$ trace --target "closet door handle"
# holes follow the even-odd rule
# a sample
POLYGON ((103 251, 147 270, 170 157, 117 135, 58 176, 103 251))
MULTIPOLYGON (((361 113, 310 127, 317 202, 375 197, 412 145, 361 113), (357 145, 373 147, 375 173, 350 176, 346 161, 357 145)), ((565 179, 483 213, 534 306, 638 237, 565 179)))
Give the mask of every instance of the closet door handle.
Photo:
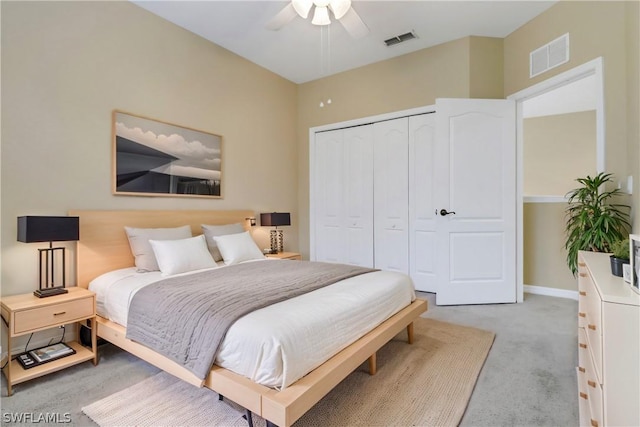
POLYGON ((441 209, 440 212, 439 212, 441 216, 445 216, 451 214, 455 214, 455 212, 453 211, 449 212, 445 209, 441 209))

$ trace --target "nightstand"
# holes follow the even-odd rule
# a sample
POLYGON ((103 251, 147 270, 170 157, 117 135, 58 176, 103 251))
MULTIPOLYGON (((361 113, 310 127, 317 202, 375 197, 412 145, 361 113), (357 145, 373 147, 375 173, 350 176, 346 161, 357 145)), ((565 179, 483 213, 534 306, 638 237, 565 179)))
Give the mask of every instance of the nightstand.
MULTIPOLYGON (((10 357, 12 338, 72 323, 76 323, 76 336, 79 337, 79 322, 89 319, 95 325, 96 307, 95 294, 87 289, 75 287, 68 288, 68 293, 45 298, 37 298, 32 293, 1 298, 1 312, 3 324, 8 328, 7 341, 7 346, 10 357)), ((8 395, 12 395, 12 386, 65 368, 92 359, 95 366, 97 363, 96 328, 91 328, 91 349, 87 348, 76 342, 65 342, 76 351, 76 353, 29 369, 23 369, 18 360, 10 360, 3 369, 7 382, 8 395)))
POLYGON ((266 254, 265 256, 269 258, 283 259, 294 260, 302 260, 301 254, 293 252, 280 252, 276 254, 266 254))

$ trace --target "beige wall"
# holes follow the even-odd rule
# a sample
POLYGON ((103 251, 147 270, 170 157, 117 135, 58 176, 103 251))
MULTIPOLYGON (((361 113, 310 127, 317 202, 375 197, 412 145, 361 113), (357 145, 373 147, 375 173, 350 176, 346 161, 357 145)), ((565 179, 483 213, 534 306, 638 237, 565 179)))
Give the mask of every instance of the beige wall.
POLYGON ((500 99, 504 98, 504 46, 503 39, 499 38, 477 37, 471 37, 469 50, 470 60, 470 71, 469 75, 470 83, 469 97, 481 99, 500 99))
POLYGON ((523 284, 577 291, 577 284, 566 263, 566 252, 564 248, 564 223, 557 218, 563 218, 566 205, 562 203, 525 203, 523 211, 523 244, 525 258, 523 276, 523 284))
POLYGON ((529 118, 523 120, 523 192, 524 196, 563 196, 576 186, 575 178, 596 174, 596 120, 595 111, 585 111, 581 112, 529 118))
MULTIPOLYGON (((2 90, 2 180, 1 209, 2 295, 30 292, 37 287, 37 248, 42 246, 16 242, 16 217, 22 215, 64 215, 70 209, 253 209, 257 212, 290 211, 294 225, 285 229, 285 243, 288 250, 297 250, 297 152, 296 135, 297 89, 296 85, 127 2, 3 2, 1 6, 2 90), (112 196, 111 191, 111 113, 113 108, 223 135, 223 200, 184 198, 112 196)), ((258 240, 268 245, 267 230, 258 230, 258 240)))
POLYGON ((640 1, 626 2, 626 17, 627 37, 626 41, 627 77, 627 117, 628 169, 633 178, 633 232, 640 235, 640 104, 640 54, 640 1))
MULTIPOLYGON (((509 35, 504 40, 504 92, 507 96, 596 58, 602 56, 604 61, 606 170, 621 178, 631 174, 638 175, 637 161, 628 158, 638 159, 638 139, 638 11, 637 2, 595 1, 562 1, 509 35), (528 77, 529 52, 568 32, 570 36, 570 61, 532 79, 528 77)), ((525 207, 525 232, 530 235, 539 234, 549 237, 545 239, 529 239, 524 251, 525 284, 576 290, 576 280, 569 289, 568 282, 563 285, 561 278, 566 277, 567 271, 566 264, 550 260, 545 264, 540 261, 557 252, 564 243, 564 219, 564 212, 554 205, 531 205, 525 207), (559 277, 558 282, 548 281, 551 277, 559 277), (556 230, 556 235, 550 235, 548 230, 556 230)), ((640 200, 637 186, 631 203, 637 207, 640 200)), ((636 229, 640 226, 636 218, 636 229)), ((564 251, 560 255, 564 260, 564 251)))
POLYGON ((629 2, 605 1, 562 1, 518 29, 504 39, 504 92, 507 96, 582 64, 601 56, 604 61, 606 169, 619 177, 626 176, 628 172, 627 115, 627 55, 638 57, 638 50, 634 54, 627 47, 627 23, 626 15, 629 2), (529 78, 529 52, 568 32, 570 36, 570 58, 569 62, 533 78, 529 78))
POLYGON ((461 39, 301 85, 298 94, 298 144, 299 180, 300 249, 307 258, 309 247, 309 128, 317 126, 434 104, 436 98, 470 98, 473 91, 489 98, 502 98, 502 87, 497 83, 496 76, 501 79, 501 39, 468 37, 461 39), (319 108, 320 99, 331 97, 332 105, 319 108), (471 51, 477 47, 487 54, 472 56, 471 51), (472 79, 470 73, 471 69, 477 70, 477 75, 472 79))

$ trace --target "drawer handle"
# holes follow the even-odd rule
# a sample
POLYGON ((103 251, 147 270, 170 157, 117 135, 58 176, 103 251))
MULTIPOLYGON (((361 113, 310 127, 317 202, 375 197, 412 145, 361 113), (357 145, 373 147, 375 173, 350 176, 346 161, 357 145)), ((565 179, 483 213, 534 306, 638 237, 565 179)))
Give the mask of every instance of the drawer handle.
POLYGON ((585 296, 587 295, 585 291, 579 291, 579 295, 581 296, 585 296))
POLYGON ((586 399, 584 400, 588 400, 588 397, 586 393, 580 392, 579 394, 581 398, 586 399))
POLYGON ((582 277, 587 277, 587 274, 585 273, 579 273, 579 276, 582 277))
POLYGON ((581 343, 579 343, 579 347, 585 349, 587 348, 587 344, 581 343))
POLYGON ((590 419, 591 425, 593 427, 598 427, 598 422, 596 420, 590 419))
POLYGON ((587 265, 583 262, 579 262, 578 264, 580 267, 584 267, 587 265))
POLYGON ((594 331, 596 330, 596 326, 592 324, 590 324, 589 323, 588 328, 594 331))
POLYGON ((596 387, 596 383, 594 381, 588 380, 587 383, 590 387, 594 388, 596 387))
POLYGON ((578 316, 584 318, 586 317, 586 313, 579 312, 578 316))
POLYGON ((57 316, 66 314, 66 311, 64 311, 62 312, 55 313, 52 315, 57 316))
POLYGON ((578 366, 578 370, 582 373, 585 373, 586 372, 585 368, 579 367, 578 366))

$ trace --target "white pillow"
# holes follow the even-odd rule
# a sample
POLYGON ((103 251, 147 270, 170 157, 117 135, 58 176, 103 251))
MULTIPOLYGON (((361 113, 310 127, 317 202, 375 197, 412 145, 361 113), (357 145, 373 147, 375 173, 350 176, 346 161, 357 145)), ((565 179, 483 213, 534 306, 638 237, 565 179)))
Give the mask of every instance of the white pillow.
POLYGON ((214 239, 224 260, 225 265, 236 264, 245 261, 257 259, 264 259, 265 257, 255 243, 248 231, 242 233, 219 236, 214 236, 214 239))
POLYGON ((211 225, 201 224, 202 229, 205 236, 208 248, 215 261, 222 261, 223 258, 214 239, 215 236, 243 233, 245 230, 241 223, 234 223, 236 224, 218 225, 211 225))
POLYGON ((186 225, 185 226, 173 228, 142 228, 124 227, 127 234, 132 254, 134 255, 136 268, 138 272, 158 271, 159 269, 154 252, 149 242, 150 239, 157 240, 171 240, 182 239, 192 237, 190 226, 186 225))
POLYGON ((171 275, 208 268, 212 268, 217 266, 209 252, 203 235, 177 240, 150 240, 159 268, 163 275, 171 275))

